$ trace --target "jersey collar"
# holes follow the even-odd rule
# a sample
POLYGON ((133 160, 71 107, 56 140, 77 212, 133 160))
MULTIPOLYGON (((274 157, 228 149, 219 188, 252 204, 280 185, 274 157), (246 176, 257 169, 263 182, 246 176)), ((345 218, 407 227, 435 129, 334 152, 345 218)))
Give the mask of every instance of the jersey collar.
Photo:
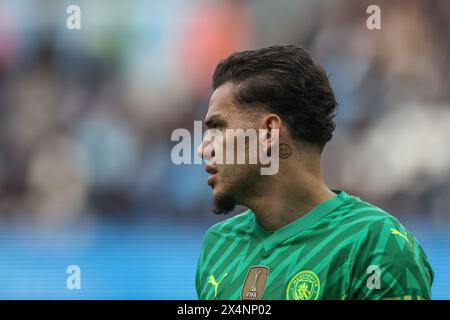
POLYGON ((259 237, 263 244, 265 250, 268 251, 274 248, 279 244, 296 234, 301 232, 309 227, 314 223, 343 204, 347 200, 352 197, 341 190, 331 190, 337 194, 335 197, 328 199, 318 205, 308 213, 296 220, 276 231, 268 231, 261 225, 258 223, 255 214, 253 218, 253 225, 255 234, 259 237))

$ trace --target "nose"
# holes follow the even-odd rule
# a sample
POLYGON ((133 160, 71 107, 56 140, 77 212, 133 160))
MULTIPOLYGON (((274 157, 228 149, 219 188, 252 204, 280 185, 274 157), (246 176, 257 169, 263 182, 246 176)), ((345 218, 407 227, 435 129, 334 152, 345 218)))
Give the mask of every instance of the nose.
POLYGON ((202 142, 198 147, 196 151, 197 151, 197 155, 203 159, 207 160, 211 160, 215 155, 215 152, 212 141, 209 139, 205 138, 202 142))

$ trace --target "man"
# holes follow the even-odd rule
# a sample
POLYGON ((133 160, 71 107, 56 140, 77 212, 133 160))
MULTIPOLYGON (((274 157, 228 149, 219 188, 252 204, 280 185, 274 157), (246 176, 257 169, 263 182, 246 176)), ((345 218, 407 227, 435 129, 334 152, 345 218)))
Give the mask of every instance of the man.
POLYGON ((245 129, 265 130, 270 134, 262 141, 263 147, 269 153, 279 145, 279 171, 272 175, 261 175, 260 170, 261 164, 232 164, 217 160, 217 155, 225 153, 224 143, 228 134, 219 143, 207 135, 198 149, 199 154, 207 161, 208 183, 211 187, 216 213, 229 213, 238 203, 250 209, 213 226, 206 233, 197 267, 196 286, 199 299, 283 299, 294 300, 333 299, 430 299, 433 272, 425 254, 416 239, 390 214, 341 190, 330 190, 326 185, 321 174, 320 159, 323 148, 331 138, 335 126, 333 120, 337 103, 324 70, 316 64, 304 49, 293 46, 272 46, 262 49, 235 53, 218 64, 213 77, 213 91, 205 121, 208 128, 224 132, 228 129, 245 129), (276 130, 279 135, 271 135, 276 130))

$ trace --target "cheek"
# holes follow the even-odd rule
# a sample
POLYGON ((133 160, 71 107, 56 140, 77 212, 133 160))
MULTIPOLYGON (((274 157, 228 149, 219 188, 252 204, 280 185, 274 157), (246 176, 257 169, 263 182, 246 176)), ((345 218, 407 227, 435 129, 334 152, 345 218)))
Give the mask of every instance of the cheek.
POLYGON ((239 179, 239 173, 236 169, 234 165, 226 164, 220 164, 222 165, 217 165, 218 170, 217 183, 221 185, 233 185, 235 181, 239 179))
POLYGON ((224 134, 222 138, 217 141, 217 147, 219 151, 218 154, 221 155, 222 161, 221 163, 226 165, 232 167, 236 164, 237 158, 236 158, 238 150, 236 144, 236 138, 233 133, 228 130, 224 134))
POLYGON ((215 162, 221 166, 232 167, 236 164, 237 160, 236 155, 237 151, 238 151, 234 142, 233 138, 229 138, 225 137, 223 138, 217 138, 214 143, 215 157, 215 162))
POLYGON ((214 147, 216 151, 216 154, 222 154, 224 151, 226 143, 226 141, 222 136, 218 136, 220 137, 215 138, 214 143, 214 147))
POLYGON ((222 165, 220 168, 219 182, 229 185, 239 184, 243 181, 247 180, 251 177, 253 177, 253 173, 254 171, 253 166, 249 165, 244 165, 228 164, 226 165, 222 165))

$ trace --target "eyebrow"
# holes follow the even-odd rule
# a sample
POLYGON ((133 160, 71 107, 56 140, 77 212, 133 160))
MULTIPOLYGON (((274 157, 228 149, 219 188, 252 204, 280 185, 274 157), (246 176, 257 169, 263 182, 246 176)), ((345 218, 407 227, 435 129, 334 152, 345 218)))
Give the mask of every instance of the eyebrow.
POLYGON ((217 114, 213 114, 205 120, 205 125, 208 127, 212 126, 215 122, 225 122, 225 121, 221 115, 217 114))

